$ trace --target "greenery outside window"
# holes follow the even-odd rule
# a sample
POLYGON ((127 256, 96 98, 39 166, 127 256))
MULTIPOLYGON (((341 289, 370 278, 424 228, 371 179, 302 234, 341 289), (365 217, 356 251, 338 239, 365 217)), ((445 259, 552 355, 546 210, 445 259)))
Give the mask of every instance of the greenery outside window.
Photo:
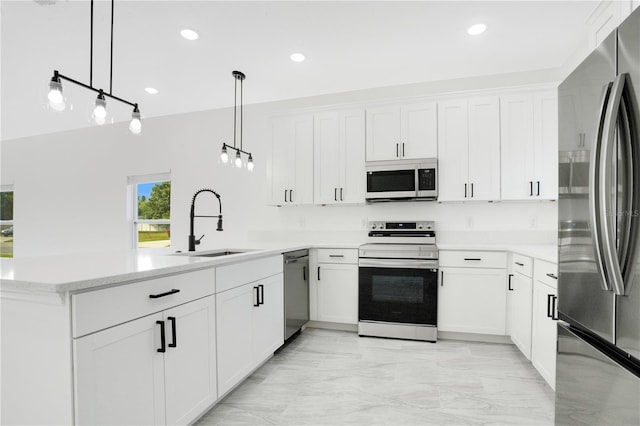
POLYGON ((171 243, 170 224, 170 210, 171 188, 170 175, 166 173, 154 175, 134 176, 128 178, 129 191, 132 197, 133 239, 135 248, 149 248, 170 247, 171 243))
POLYGON ((13 258, 13 253, 14 229, 13 218, 14 191, 12 185, 8 185, 4 186, 0 186, 0 257, 7 258, 13 258))

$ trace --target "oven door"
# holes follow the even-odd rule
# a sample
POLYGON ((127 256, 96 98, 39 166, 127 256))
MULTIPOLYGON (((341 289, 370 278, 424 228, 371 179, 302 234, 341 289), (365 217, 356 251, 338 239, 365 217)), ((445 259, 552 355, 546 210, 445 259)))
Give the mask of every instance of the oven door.
POLYGON ((387 259, 359 259, 359 321, 389 322, 437 326, 437 283, 438 265, 437 261, 387 259))

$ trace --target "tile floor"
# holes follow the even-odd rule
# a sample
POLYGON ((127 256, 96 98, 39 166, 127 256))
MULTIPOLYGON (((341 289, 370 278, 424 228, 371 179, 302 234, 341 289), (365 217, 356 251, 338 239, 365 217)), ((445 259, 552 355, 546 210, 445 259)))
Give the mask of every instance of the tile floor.
POLYGON ((316 424, 403 425, 474 425, 483 424, 524 425, 552 425, 554 413, 554 393, 515 346, 510 345, 441 340, 436 343, 358 337, 355 333, 308 328, 199 420, 198 425, 295 425, 316 424))

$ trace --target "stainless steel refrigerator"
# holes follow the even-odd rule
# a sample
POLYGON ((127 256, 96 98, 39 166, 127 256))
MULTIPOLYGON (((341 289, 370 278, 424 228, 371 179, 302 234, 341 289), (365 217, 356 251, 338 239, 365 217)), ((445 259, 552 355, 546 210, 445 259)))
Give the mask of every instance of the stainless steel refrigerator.
POLYGON ((638 109, 640 97, 640 8, 615 30, 591 55, 587 57, 559 87, 559 253, 557 366, 556 371, 556 424, 640 425, 640 134, 640 113, 638 109))

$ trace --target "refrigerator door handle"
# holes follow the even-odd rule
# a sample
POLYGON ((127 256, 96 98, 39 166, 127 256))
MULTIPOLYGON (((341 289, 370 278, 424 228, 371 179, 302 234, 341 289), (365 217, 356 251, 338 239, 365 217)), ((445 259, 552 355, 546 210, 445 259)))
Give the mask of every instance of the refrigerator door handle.
POLYGON ((599 126, 593 150, 591 154, 589 176, 589 218, 590 226, 592 231, 593 245, 595 252, 595 262, 601 277, 601 286, 603 290, 610 291, 611 289, 603 255, 602 238, 602 215, 604 212, 600 209, 599 184, 602 166, 602 132, 604 117, 610 95, 612 83, 610 83, 603 91, 599 116, 599 126))

